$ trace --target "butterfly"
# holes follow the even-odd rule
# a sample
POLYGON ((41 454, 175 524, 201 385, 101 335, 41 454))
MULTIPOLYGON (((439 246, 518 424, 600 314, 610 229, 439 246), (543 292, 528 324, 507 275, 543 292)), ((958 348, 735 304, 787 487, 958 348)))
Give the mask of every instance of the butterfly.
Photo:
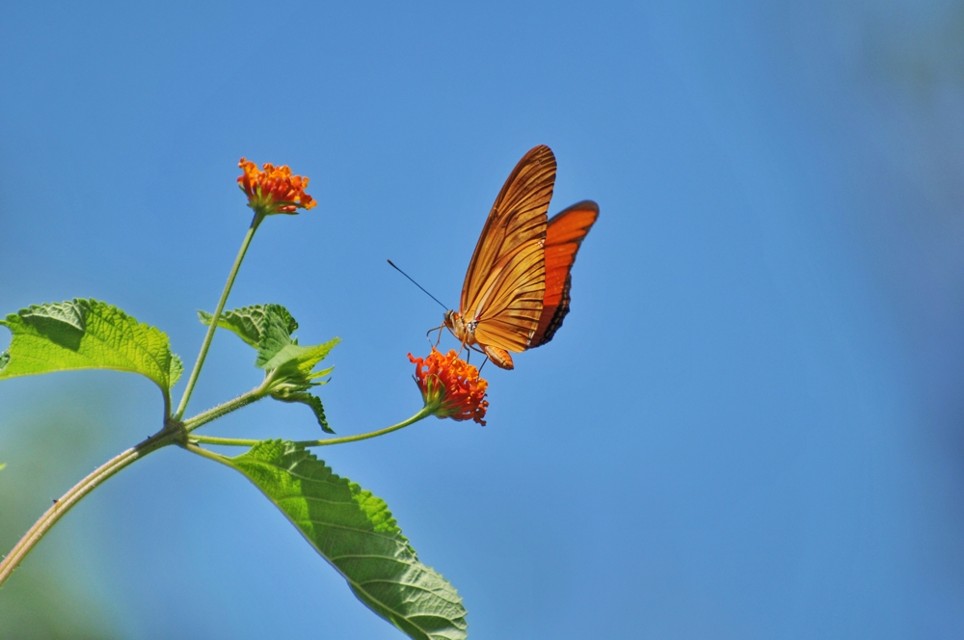
POLYGON ((599 209, 597 203, 586 200, 573 205, 547 220, 547 212, 556 176, 556 161, 551 149, 542 144, 527 152, 512 171, 498 195, 488 216, 468 266, 462 290, 459 311, 450 310, 445 313, 444 324, 465 347, 481 352, 502 369, 512 369, 514 365, 509 352, 521 352, 549 342, 561 325, 570 307, 571 268, 582 241, 598 217, 599 209))

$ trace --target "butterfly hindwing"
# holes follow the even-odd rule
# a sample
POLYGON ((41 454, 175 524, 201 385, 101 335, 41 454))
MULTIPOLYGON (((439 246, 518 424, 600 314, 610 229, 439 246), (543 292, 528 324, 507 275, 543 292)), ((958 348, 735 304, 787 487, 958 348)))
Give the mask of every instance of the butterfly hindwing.
POLYGON ((569 207, 556 215, 548 221, 544 250, 545 276, 545 291, 542 310, 538 326, 531 340, 530 349, 541 345, 551 340, 556 330, 561 326, 563 319, 569 310, 569 292, 571 285, 571 269, 582 241, 598 217, 599 209, 597 203, 590 201, 583 201, 569 207))

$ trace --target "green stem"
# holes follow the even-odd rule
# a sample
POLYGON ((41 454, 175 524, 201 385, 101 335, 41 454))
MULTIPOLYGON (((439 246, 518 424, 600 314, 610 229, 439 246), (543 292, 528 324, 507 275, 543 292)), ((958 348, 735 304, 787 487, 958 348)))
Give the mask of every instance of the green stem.
POLYGON ((189 443, 184 446, 189 451, 203 457, 231 467, 230 462, 226 457, 209 450, 203 448, 189 442, 189 443))
POLYGON ((211 344, 221 314, 240 268, 241 264, 256 231, 264 216, 256 212, 246 234, 233 264, 226 283, 211 319, 196 361, 192 370, 181 399, 173 418, 179 421, 184 412, 197 381, 201 369, 211 344))
MULTIPOLYGON (((375 431, 359 434, 326 439, 295 441, 293 444, 305 447, 320 446, 327 446, 364 440, 387 434, 401 429, 421 420, 426 417, 433 414, 433 409, 424 407, 415 414, 402 422, 375 431)), ((255 446, 264 440, 250 439, 228 438, 215 436, 191 435, 188 443, 199 443, 230 446, 255 446)))
POLYGON ((209 422, 229 413, 263 398, 266 394, 271 379, 267 378, 257 387, 233 399, 216 406, 201 413, 187 420, 185 420, 183 424, 185 432, 190 432, 209 422))
POLYGON ((164 429, 131 448, 110 459, 71 488, 46 511, 31 527, 4 558, 0 562, 0 586, 5 581, 48 531, 78 502, 110 477, 137 460, 165 446, 183 441, 184 433, 182 426, 175 422, 170 422, 164 429))

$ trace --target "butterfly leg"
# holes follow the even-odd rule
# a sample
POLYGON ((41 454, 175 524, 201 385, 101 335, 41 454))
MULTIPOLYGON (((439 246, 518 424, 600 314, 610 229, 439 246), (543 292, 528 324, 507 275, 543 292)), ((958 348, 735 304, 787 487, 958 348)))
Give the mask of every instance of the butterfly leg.
MULTIPOLYGON (((442 331, 445 327, 444 323, 443 325, 429 329, 426 333, 426 338, 434 331, 438 332, 434 343, 432 346, 437 348, 439 344, 441 339, 442 331)), ((431 342, 431 340, 428 341, 431 342)))

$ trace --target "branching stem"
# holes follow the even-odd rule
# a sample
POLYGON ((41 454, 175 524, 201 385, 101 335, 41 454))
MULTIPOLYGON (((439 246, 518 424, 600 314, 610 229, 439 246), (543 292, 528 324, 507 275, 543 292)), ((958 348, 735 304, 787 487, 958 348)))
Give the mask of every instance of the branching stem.
POLYGON ((179 420, 185 411, 209 349, 221 315, 243 260, 258 227, 265 216, 256 212, 242 243, 231 269, 226 283, 211 319, 206 333, 201 345, 197 359, 191 372, 181 399, 173 417, 175 420, 179 420))

